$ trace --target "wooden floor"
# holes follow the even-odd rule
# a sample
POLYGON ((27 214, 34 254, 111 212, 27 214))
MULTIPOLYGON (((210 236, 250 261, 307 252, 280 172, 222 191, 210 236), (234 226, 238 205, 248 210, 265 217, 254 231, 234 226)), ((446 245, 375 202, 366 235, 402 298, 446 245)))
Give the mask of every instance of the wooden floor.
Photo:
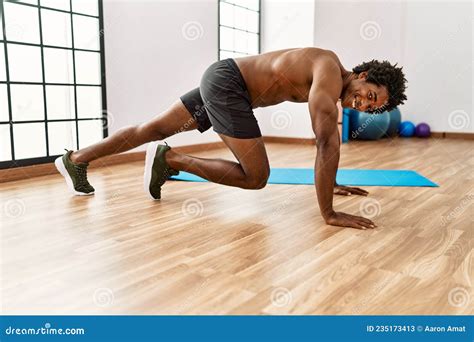
MULTIPOLYGON (((342 147, 341 168, 391 168, 416 170, 439 184, 440 188, 370 187, 370 198, 336 196, 335 205, 338 210, 356 214, 363 211, 379 224, 378 229, 365 231, 326 226, 320 216, 313 186, 271 185, 260 191, 243 190, 213 184, 169 182, 164 186, 162 202, 150 201, 142 189, 143 162, 91 170, 90 179, 97 191, 94 197, 73 197, 67 192, 63 179, 58 175, 0 184, 1 221, 1 292, 2 314, 385 314, 474 314, 474 246, 473 231, 474 173, 473 142, 465 140, 424 140, 416 139, 351 143, 342 147)), ((315 146, 274 144, 267 146, 272 167, 313 167, 315 146)), ((233 157, 226 149, 199 153, 204 157, 233 157)))

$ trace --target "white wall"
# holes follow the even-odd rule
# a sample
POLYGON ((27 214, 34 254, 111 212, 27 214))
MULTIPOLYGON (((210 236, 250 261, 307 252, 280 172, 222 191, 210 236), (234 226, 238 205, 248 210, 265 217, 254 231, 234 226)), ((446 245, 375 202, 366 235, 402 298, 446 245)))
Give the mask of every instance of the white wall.
MULTIPOLYGON (((270 51, 289 48, 313 46, 314 22, 314 1, 310 0, 287 1, 281 0, 262 0, 261 43, 261 48, 262 52, 270 51)), ((274 106, 256 109, 255 112, 263 135, 272 136, 295 137, 311 138, 314 137, 311 126, 311 122, 308 110, 308 105, 305 103, 301 104, 287 102, 274 106)))
POLYGON ((402 35, 400 21, 402 14, 402 4, 398 2, 390 3, 386 1, 377 2, 373 1, 366 2, 326 1, 316 1, 314 19, 315 24, 314 35, 314 46, 332 50, 338 55, 342 63, 347 70, 351 70, 353 66, 372 59, 386 59, 392 62, 401 61, 402 35))
MULTIPOLYGON (((112 118, 110 126, 109 134, 124 126, 137 124, 146 121, 164 110, 186 92, 198 86, 202 74, 207 67, 217 59, 217 2, 213 0, 184 1, 162 0, 104 0, 104 22, 108 110, 112 118), (186 27, 189 29, 187 39, 183 31, 186 27)), ((202 135, 197 131, 182 133, 166 140, 173 146, 193 144, 218 140, 218 136, 211 130, 202 135)), ((135 150, 144 150, 144 145, 135 150)))
POLYGON ((409 84, 407 95, 409 99, 403 109, 403 114, 416 123, 426 120, 431 126, 433 131, 458 132, 474 132, 474 124, 472 98, 474 94, 472 85, 473 77, 473 62, 472 47, 473 43, 472 28, 472 2, 407 2, 405 6, 405 36, 402 63, 405 67, 409 84))

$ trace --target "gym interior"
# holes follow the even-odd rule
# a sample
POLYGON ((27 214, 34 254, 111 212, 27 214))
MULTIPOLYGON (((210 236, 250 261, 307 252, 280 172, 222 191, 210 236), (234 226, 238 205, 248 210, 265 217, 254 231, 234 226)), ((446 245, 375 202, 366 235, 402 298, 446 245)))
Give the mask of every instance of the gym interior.
MULTIPOLYGON (((474 248, 473 211, 474 190, 473 45, 473 4, 469 1, 409 1, 151 0, 2 0, 0 43, 0 114, 1 312, 5 315, 116 315, 441 315, 474 315, 474 248), (369 192, 367 196, 333 194, 334 209, 369 219, 378 225, 373 229, 358 229, 329 225, 321 215, 312 175, 318 148, 307 103, 286 102, 253 109, 265 144, 271 171, 268 184, 260 189, 245 189, 192 179, 166 180, 159 201, 150 199, 143 187, 146 144, 90 162, 87 178, 96 190, 93 196, 73 196, 54 164, 66 151, 86 148, 128 127, 139 125, 164 112, 185 93, 199 86, 204 70, 217 61, 294 48, 316 48, 332 51, 348 71, 365 61, 386 60, 402 68, 407 81, 406 100, 395 109, 375 115, 339 106, 337 123, 340 140, 339 177, 349 177, 340 184, 359 187, 369 192)), ((236 161, 235 155, 212 128, 202 133, 184 129, 163 140, 177 152, 191 156, 236 161)))

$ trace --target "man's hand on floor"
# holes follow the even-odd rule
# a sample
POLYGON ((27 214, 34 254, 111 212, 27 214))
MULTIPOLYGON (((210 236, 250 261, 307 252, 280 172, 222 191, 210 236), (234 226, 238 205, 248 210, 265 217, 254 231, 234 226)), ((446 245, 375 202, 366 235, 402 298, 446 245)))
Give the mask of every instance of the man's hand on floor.
POLYGON ((360 229, 372 229, 377 227, 374 222, 366 218, 358 216, 348 214, 340 212, 335 212, 325 219, 326 223, 330 225, 346 227, 350 227, 360 229))
POLYGON ((360 188, 354 187, 350 187, 338 185, 336 184, 334 188, 334 194, 348 196, 353 194, 355 195, 366 196, 368 195, 368 191, 365 190, 360 188))

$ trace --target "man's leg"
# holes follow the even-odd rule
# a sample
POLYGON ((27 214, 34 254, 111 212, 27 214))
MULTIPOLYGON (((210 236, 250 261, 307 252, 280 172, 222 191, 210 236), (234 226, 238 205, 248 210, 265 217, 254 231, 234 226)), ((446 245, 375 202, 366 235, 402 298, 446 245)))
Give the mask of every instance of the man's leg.
POLYGON ((189 172, 216 183, 248 189, 261 189, 266 185, 270 172, 268 160, 264 144, 262 138, 246 139, 240 139, 234 138, 220 134, 221 138, 233 153, 237 159, 238 163, 220 159, 208 159, 195 157, 177 153, 171 149, 166 154, 166 160, 170 167, 176 170, 189 172))
POLYGON ((192 130, 197 128, 197 124, 189 112, 179 99, 169 109, 147 122, 138 125, 122 128, 113 134, 99 142, 74 152, 70 156, 71 161, 75 163, 87 163, 94 160, 108 155, 120 153, 137 147, 151 141, 162 140, 179 132, 192 130))
POLYGON ((93 195, 95 190, 88 181, 87 176, 87 166, 90 161, 109 155, 126 151, 151 141, 164 139, 178 132, 192 130, 197 128, 197 123, 181 101, 177 101, 168 110, 149 121, 139 125, 123 128, 105 139, 97 143, 75 152, 70 151, 55 160, 56 167, 61 174, 65 178, 67 186, 76 195, 93 195))

